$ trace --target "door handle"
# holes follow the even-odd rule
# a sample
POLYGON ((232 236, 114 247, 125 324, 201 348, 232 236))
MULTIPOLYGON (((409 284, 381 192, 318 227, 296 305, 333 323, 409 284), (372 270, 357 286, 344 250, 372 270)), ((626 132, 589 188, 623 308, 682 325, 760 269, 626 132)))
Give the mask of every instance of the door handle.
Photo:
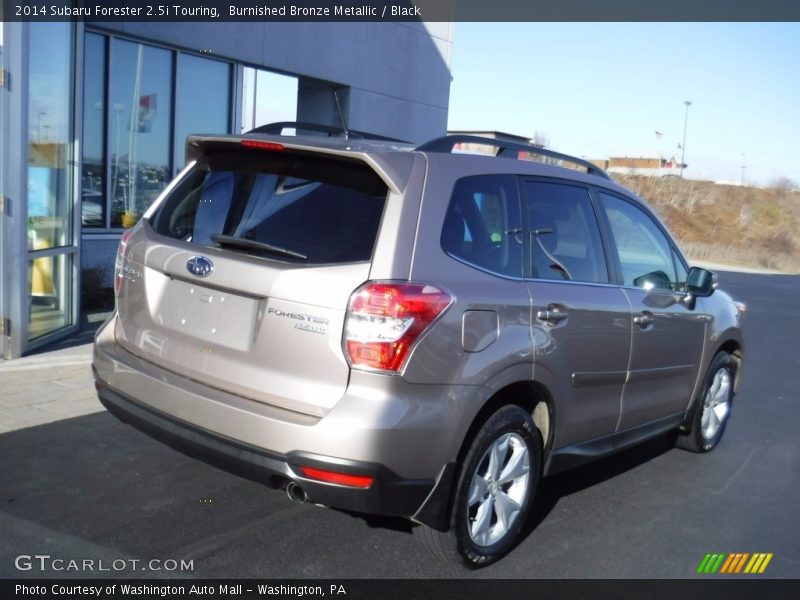
POLYGON ((638 325, 643 328, 644 328, 652 324, 654 321, 653 315, 650 313, 645 311, 634 317, 633 320, 634 324, 638 325))
POLYGON ((547 309, 549 310, 541 310, 537 311, 536 316, 538 320, 544 321, 553 324, 565 320, 568 316, 566 312, 560 312, 562 311, 547 309))

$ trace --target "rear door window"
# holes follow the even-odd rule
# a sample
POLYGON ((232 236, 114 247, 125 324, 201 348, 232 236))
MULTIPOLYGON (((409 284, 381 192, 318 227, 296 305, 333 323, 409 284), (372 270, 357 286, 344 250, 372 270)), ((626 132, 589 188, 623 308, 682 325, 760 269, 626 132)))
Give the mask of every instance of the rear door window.
POLYGON ((385 184, 368 166, 355 161, 286 153, 237 151, 204 157, 177 187, 152 219, 152 226, 158 234, 196 244, 273 259, 312 264, 324 264, 369 261, 371 257, 388 190, 385 184))
POLYGON ((598 224, 587 187, 536 180, 525 182, 531 255, 531 274, 533 278, 559 281, 564 280, 599 283, 608 283, 608 272, 598 224))

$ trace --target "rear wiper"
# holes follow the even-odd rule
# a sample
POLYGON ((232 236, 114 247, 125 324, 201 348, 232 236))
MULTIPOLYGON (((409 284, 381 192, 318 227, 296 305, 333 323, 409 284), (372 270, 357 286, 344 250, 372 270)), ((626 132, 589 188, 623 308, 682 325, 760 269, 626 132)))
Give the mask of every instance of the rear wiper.
POLYGON ((308 260, 307 256, 301 253, 266 243, 228 235, 218 234, 211 234, 211 239, 214 243, 222 247, 231 247, 262 252, 268 252, 274 254, 285 256, 302 260, 308 260))

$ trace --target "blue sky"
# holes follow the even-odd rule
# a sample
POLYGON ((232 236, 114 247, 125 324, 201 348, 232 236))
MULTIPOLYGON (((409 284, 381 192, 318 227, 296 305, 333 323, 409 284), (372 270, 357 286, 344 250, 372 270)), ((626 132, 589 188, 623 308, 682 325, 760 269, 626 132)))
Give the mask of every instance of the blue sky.
POLYGON ((537 131, 547 135, 551 149, 589 158, 659 154, 680 159, 686 100, 690 101, 685 151, 686 177, 739 181, 745 163, 745 182, 765 185, 781 175, 800 183, 800 23, 456 23, 448 129, 498 130, 532 137, 537 131))

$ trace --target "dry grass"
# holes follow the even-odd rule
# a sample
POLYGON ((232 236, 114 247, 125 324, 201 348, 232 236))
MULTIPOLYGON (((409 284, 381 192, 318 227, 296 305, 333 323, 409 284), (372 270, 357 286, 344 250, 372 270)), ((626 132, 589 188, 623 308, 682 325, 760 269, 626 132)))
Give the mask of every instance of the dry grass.
POLYGON ((721 185, 706 181, 697 181, 674 178, 658 178, 616 174, 615 179, 646 200, 670 228, 688 257, 699 260, 783 270, 787 272, 800 273, 800 191, 721 185))

